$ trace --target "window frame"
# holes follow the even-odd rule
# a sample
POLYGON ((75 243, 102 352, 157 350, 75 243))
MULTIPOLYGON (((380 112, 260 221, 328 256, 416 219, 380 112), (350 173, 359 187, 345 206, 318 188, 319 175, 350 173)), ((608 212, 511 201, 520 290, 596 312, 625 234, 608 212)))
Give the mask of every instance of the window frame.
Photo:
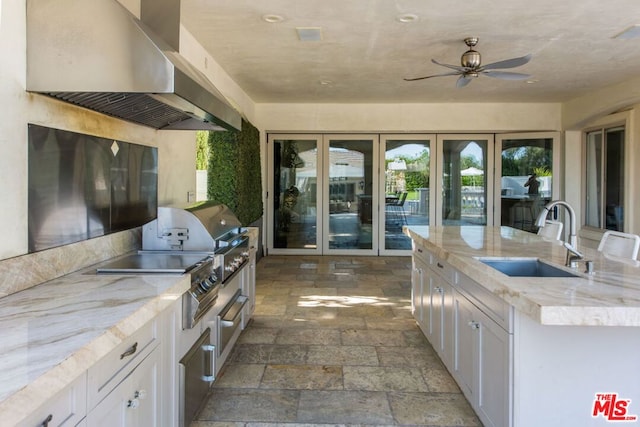
MULTIPOLYGON (((626 232, 630 229, 631 219, 632 198, 630 182, 632 172, 630 168, 633 153, 631 149, 630 120, 630 116, 629 112, 613 113, 594 122, 582 129, 581 142, 582 155, 581 192, 581 222, 582 226, 581 237, 597 241, 600 240, 606 230, 606 222, 603 217, 601 227, 596 227, 586 224, 587 207, 587 145, 588 141, 587 136, 590 132, 601 131, 602 135, 603 149, 605 148, 605 136, 607 131, 621 126, 624 130, 623 148, 624 152, 623 177, 624 186, 623 195, 623 207, 624 217, 622 231, 626 232)), ((604 185, 606 177, 606 172, 603 168, 602 172, 603 176, 601 183, 604 185)), ((602 197, 606 196, 602 193, 602 197)))

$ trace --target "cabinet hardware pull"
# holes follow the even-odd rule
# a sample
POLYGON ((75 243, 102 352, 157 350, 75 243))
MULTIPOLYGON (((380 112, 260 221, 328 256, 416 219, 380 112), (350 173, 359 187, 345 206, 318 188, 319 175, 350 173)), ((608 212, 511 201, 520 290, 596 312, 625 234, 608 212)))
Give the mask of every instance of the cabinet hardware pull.
POLYGON ((139 407, 140 404, 138 399, 136 398, 133 399, 128 401, 127 406, 129 408, 135 409, 139 407))
POLYGON ((50 422, 52 421, 53 417, 52 413, 51 415, 50 413, 45 420, 41 423, 41 427, 48 427, 50 422))
POLYGON ((124 358, 132 355, 137 351, 137 347, 138 343, 136 341, 132 346, 123 353, 120 356, 120 360, 124 359, 124 358))
POLYGON ((444 266, 440 263, 438 261, 437 266, 437 267, 442 268, 444 268, 444 266))
POLYGON ((474 321, 469 321, 468 324, 472 329, 478 329, 480 328, 480 324, 478 322, 474 321))
POLYGON ((202 378, 204 382, 205 381, 210 383, 214 381, 214 369, 215 371, 214 362, 215 360, 213 354, 215 350, 215 346, 208 344, 201 346, 204 353, 204 374, 202 378))
POLYGON ((418 248, 417 250, 419 253, 423 253, 423 250, 418 248))
POLYGON ((439 287, 435 287, 434 290, 434 291, 438 293, 442 293, 443 292, 443 288, 439 287))

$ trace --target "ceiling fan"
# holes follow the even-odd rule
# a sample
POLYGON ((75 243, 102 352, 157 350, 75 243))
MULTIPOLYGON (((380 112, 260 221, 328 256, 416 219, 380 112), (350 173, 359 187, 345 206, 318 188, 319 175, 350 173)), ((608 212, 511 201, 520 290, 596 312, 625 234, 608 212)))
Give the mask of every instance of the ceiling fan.
POLYGON ((496 62, 485 65, 481 65, 481 54, 473 49, 477 44, 479 40, 477 37, 466 37, 463 42, 470 48, 461 55, 461 66, 440 63, 434 59, 430 60, 435 64, 455 70, 456 71, 416 78, 405 78, 404 81, 415 81, 434 77, 460 75, 455 86, 459 88, 466 86, 472 79, 482 75, 501 79, 512 80, 522 80, 531 77, 527 74, 496 70, 496 69, 513 68, 521 66, 529 62, 532 56, 531 54, 521 57, 514 58, 496 62))

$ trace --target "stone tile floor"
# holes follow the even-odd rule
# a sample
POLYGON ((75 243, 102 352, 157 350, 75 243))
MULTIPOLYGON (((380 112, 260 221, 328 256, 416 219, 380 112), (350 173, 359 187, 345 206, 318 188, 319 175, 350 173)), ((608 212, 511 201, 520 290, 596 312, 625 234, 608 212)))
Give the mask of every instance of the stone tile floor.
POLYGON ((429 426, 482 426, 467 401, 413 320, 410 310, 410 283, 411 257, 295 256, 267 256, 258 261, 256 275, 256 308, 252 322, 242 335, 215 383, 209 398, 191 427, 262 426, 394 425, 429 426))

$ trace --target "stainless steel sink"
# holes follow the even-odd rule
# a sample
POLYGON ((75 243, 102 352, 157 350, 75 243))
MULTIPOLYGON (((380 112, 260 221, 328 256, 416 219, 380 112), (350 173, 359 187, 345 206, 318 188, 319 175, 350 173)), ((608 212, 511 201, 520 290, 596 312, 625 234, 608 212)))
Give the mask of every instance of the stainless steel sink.
POLYGON ((543 262, 536 258, 479 258, 478 260, 487 265, 499 271, 508 276, 515 277, 579 277, 578 275, 565 270, 543 262))

